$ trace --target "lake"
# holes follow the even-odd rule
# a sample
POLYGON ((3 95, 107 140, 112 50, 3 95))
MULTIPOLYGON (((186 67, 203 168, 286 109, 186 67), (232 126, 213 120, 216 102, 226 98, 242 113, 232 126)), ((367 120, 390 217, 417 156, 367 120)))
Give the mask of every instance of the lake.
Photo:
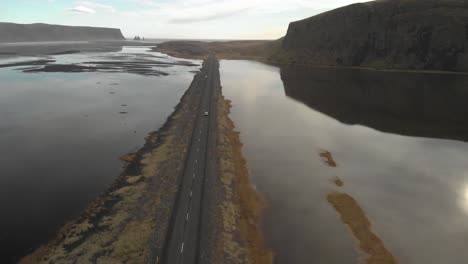
POLYGON ((277 67, 249 61, 221 61, 221 80, 224 94, 233 104, 231 116, 244 144, 243 151, 249 164, 252 180, 258 190, 265 198, 267 206, 262 225, 267 241, 275 253, 276 263, 356 263, 366 257, 360 250, 357 241, 326 198, 329 192, 342 192, 351 195, 365 212, 372 225, 372 230, 383 242, 388 250, 402 263, 466 263, 468 258, 468 173, 468 77, 463 75, 409 73, 327 68, 277 67), (337 166, 329 167, 320 156, 325 150, 331 153, 337 166), (338 187, 332 181, 340 178, 345 185, 338 187))
POLYGON ((0 144, 2 152, 0 160, 0 207, 2 215, 0 219, 0 263, 15 262, 18 258, 47 240, 66 222, 78 216, 90 201, 106 190, 122 171, 123 162, 118 160, 119 156, 136 150, 144 144, 144 138, 149 132, 158 130, 172 112, 193 79, 194 71, 198 71, 200 62, 185 60, 181 61, 162 54, 149 52, 147 47, 112 47, 110 52, 83 53, 38 57, 27 57, 0 59, 0 64, 42 60, 54 61, 43 65, 37 62, 14 67, 0 67, 0 119, 0 144), (52 72, 40 72, 51 64, 52 72), (22 72, 32 70, 39 72, 22 72))

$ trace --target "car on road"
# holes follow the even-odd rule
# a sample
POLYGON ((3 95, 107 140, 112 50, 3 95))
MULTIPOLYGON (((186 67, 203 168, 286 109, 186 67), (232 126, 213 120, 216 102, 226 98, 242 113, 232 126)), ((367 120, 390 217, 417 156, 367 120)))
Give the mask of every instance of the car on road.
POLYGON ((208 112, 203 112, 205 113, 202 115, 207 116, 210 114, 208 112))

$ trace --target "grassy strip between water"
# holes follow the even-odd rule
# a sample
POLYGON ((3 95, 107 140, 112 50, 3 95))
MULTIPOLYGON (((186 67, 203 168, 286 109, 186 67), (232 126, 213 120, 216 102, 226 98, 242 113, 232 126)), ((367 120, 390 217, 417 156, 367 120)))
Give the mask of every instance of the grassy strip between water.
POLYGON ((359 241, 360 248, 369 255, 368 256, 365 263, 372 264, 394 264, 398 263, 394 256, 387 249, 382 241, 371 229, 371 224, 364 212, 355 199, 346 193, 332 192, 327 195, 328 201, 340 215, 342 221, 347 224, 355 238, 359 241))
POLYGON ((268 264, 273 263, 273 254, 266 245, 260 226, 264 205, 264 201, 254 188, 250 180, 247 164, 242 154, 242 146, 239 136, 239 132, 234 131, 234 123, 229 117, 230 110, 231 106, 230 101, 221 98, 218 103, 218 145, 217 149, 218 161, 218 167, 220 178, 220 192, 222 198, 218 206, 219 224, 218 242, 214 250, 218 253, 217 260, 213 263, 249 263, 268 264))
MULTIPOLYGON (((38 263, 153 263, 158 260, 167 230, 170 213, 177 191, 177 180, 187 149, 195 118, 196 105, 199 100, 200 93, 189 88, 174 111, 160 131, 150 133, 146 140, 145 146, 136 152, 119 157, 128 163, 123 173, 106 192, 92 202, 77 219, 64 226, 52 240, 21 260, 21 264, 38 263)), ((217 184, 215 189, 216 197, 213 217, 215 225, 211 227, 216 235, 211 246, 207 250, 212 255, 208 263, 244 263, 273 264, 273 255, 265 243, 260 226, 264 202, 251 183, 246 162, 242 154, 242 147, 238 132, 234 131, 234 125, 229 116, 231 103, 223 98, 218 98, 218 128, 216 154, 217 184)))

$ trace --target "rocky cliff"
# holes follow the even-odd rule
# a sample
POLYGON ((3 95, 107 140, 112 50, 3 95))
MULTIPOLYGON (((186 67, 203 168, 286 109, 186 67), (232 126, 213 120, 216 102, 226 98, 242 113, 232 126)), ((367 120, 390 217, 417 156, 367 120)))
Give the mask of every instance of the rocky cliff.
POLYGON ((61 41, 84 41, 107 40, 123 40, 125 39, 120 30, 121 29, 109 28, 85 27, 78 27, 54 25, 42 24, 24 24, 4 23, 0 23, 0 43, 13 42, 28 42, 61 41))
POLYGON ((282 50, 275 55, 275 61, 321 65, 358 66, 380 68, 413 69, 463 71, 468 71, 468 0, 379 0, 371 2, 355 4, 340 8, 299 21, 290 23, 287 34, 282 42, 282 50))

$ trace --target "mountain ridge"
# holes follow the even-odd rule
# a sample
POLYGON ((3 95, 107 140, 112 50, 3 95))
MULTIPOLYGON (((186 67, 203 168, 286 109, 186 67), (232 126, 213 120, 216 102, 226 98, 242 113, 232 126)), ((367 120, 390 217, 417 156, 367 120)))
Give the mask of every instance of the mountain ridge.
POLYGON ((0 22, 0 43, 34 42, 59 41, 85 41, 108 40, 126 40, 122 34, 120 29, 113 28, 82 26, 68 26, 39 23, 29 24, 21 24, 5 22, 0 22))

